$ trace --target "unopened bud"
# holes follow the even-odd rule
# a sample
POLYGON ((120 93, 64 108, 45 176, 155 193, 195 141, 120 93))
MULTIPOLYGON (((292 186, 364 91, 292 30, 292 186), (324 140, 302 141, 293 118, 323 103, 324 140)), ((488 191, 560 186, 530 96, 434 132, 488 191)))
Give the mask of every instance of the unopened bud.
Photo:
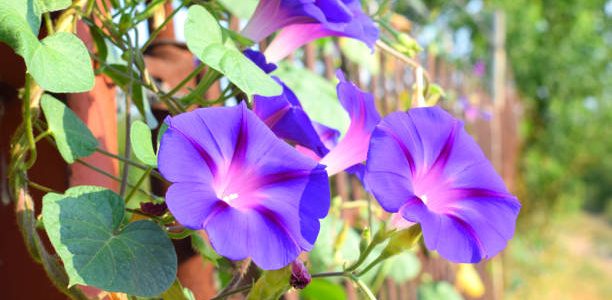
POLYGON ((306 287, 311 281, 311 276, 304 264, 300 259, 297 259, 291 263, 291 270, 290 285, 297 289, 302 289, 306 287))
POLYGON ((163 215, 166 211, 167 210, 167 206, 165 202, 161 203, 144 202, 140 202, 140 210, 144 213, 148 215, 155 216, 159 216, 163 215))

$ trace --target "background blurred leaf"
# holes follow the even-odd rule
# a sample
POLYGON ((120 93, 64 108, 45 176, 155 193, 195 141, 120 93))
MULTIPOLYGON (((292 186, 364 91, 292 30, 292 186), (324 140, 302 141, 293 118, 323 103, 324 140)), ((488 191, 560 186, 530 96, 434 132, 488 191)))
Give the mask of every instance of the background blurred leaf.
POLYGON ((70 279, 70 285, 79 284, 90 285, 104 290, 120 292, 141 296, 156 296, 168 289, 176 278, 177 260, 173 245, 161 227, 152 221, 145 220, 133 222, 122 228, 120 226, 124 218, 125 210, 124 200, 120 196, 105 188, 89 186, 79 186, 68 189, 64 195, 53 193, 46 194, 43 199, 43 219, 49 239, 63 262, 70 279))
POLYGON ((416 257, 414 253, 409 251, 406 251, 402 253, 392 257, 386 260, 383 264, 389 265, 388 273, 391 279, 397 283, 402 284, 416 277, 419 273, 421 269, 421 264, 420 260, 416 257))
POLYGON ((424 283, 419 286, 417 293, 419 300, 438 300, 442 299, 447 300, 462 300, 463 298, 455 289, 451 284, 445 281, 438 282, 434 282, 424 283))
POLYGON ((338 130, 344 134, 348 128, 350 121, 348 114, 341 105, 337 97, 335 85, 336 80, 331 81, 307 69, 287 64, 280 64, 278 69, 273 74, 281 78, 286 85, 292 89, 300 101, 304 109, 311 119, 318 122, 338 130))
POLYGON ((325 279, 315 278, 311 282, 307 287, 300 291, 300 297, 305 300, 317 300, 321 299, 332 300, 343 300, 348 298, 345 291, 343 285, 331 282, 325 279))
POLYGON ((219 0, 220 3, 229 11, 234 15, 242 19, 249 19, 255 10, 255 9, 259 1, 253 0, 219 0))
POLYGON ((84 123, 80 120, 76 114, 60 101, 45 93, 41 100, 41 106, 49 128, 56 142, 58 150, 65 161, 72 164, 77 158, 89 156, 94 152, 98 146, 98 141, 84 123))

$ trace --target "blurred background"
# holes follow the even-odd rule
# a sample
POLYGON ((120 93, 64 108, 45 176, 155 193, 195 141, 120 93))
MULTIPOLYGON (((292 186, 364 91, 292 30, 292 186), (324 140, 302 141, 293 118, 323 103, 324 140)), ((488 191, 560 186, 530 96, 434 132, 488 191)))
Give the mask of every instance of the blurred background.
MULTIPOLYGON (((381 299, 608 299, 612 296, 612 60, 612 0, 454 0, 396 0, 392 1, 362 1, 382 19, 383 42, 372 55, 368 48, 355 41, 344 39, 324 39, 306 46, 281 65, 276 72, 296 93, 313 120, 344 130, 348 122, 336 98, 334 72, 339 67, 365 90, 374 94, 381 114, 407 109, 415 104, 441 105, 461 119, 522 204, 516 235, 502 254, 475 267, 452 264, 424 251, 408 252, 375 269, 367 280, 381 299), (423 85, 429 91, 427 100, 421 98, 423 85)), ((309 257, 314 272, 337 268, 340 261, 355 257, 359 241, 358 230, 366 218, 363 204, 368 197, 355 177, 340 173, 333 181, 334 208, 324 224, 318 244, 309 257)), ((0 251, 0 281, 7 299, 63 299, 47 281, 40 267, 28 257, 15 226, 12 206, 0 205, 1 236, 0 251), (23 289, 33 283, 38 289, 23 289)), ((179 4, 169 0, 151 19, 141 24, 139 39, 146 41, 148 33, 163 24, 164 29, 144 55, 147 67, 160 85, 168 91, 195 68, 194 59, 185 47, 182 29, 185 18, 184 9, 177 12, 173 22, 162 22, 179 4)), ((121 107, 123 94, 114 86, 104 85, 84 96, 88 102, 69 98, 68 102, 95 132, 119 132, 105 141, 115 148, 123 150, 122 121, 96 128, 95 119, 121 120, 126 111, 138 115, 138 109, 121 107), (100 109, 98 98, 112 99, 111 108, 118 106, 117 111, 100 109)), ((10 135, 18 122, 19 107, 16 90, 22 86, 23 62, 4 45, 0 45, 1 152, 3 176, 10 135)), ((198 299, 209 299, 224 280, 223 274, 213 271, 211 258, 197 254, 197 246, 177 244, 181 264, 180 281, 192 290, 198 299)), ((91 183, 92 176, 67 167, 52 147, 42 148, 32 176, 37 181, 62 191, 68 184, 91 183)), ((288 299, 357 299, 355 287, 339 281, 315 280, 305 291, 284 296, 288 299)), ((219 0, 219 4, 235 15, 223 25, 237 30, 244 24, 257 1, 219 0)), ((117 175, 122 165, 93 157, 91 163, 117 175)), ((161 120, 168 113, 151 98, 151 109, 147 121, 161 120)), ((209 93, 213 100, 228 83, 219 81, 209 93)), ((147 188, 162 196, 164 187, 152 180, 147 188)), ((132 169, 130 176, 135 182, 141 176, 132 169)))

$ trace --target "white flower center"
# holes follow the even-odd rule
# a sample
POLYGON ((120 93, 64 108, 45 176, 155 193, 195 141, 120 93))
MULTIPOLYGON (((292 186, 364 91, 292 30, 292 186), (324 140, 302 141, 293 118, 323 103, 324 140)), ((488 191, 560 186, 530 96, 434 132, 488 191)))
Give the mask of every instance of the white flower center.
POLYGON ((427 195, 424 194, 419 197, 424 204, 427 204, 428 200, 428 199, 427 195))
POLYGON ((239 194, 237 193, 231 193, 233 194, 226 195, 222 197, 222 200, 228 203, 232 203, 231 202, 239 197, 239 194))

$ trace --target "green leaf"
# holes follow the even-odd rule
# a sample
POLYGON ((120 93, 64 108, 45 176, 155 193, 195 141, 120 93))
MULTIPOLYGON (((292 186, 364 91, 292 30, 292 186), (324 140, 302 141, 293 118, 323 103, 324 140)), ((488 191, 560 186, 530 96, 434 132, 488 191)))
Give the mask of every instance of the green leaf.
POLYGON ((366 45, 362 42, 358 40, 350 38, 342 38, 340 41, 340 49, 345 56, 352 62, 360 66, 362 66, 374 76, 380 74, 380 61, 378 53, 372 53, 371 49, 366 45))
POLYGON ((125 206, 124 201, 119 195, 105 188, 89 186, 78 186, 68 189, 64 195, 51 193, 44 196, 42 214, 48 236, 53 246, 63 262, 70 280, 70 286, 77 284, 89 285, 105 290, 125 293, 140 296, 156 296, 168 289, 176 278, 177 260, 173 245, 161 227, 152 221, 146 220, 137 221, 121 227, 125 206))
POLYGON ((39 6, 39 13, 50 12, 60 10, 62 10, 68 7, 72 4, 72 0, 38 0, 37 2, 39 6))
POLYGON ((259 1, 253 0, 219 0, 220 3, 230 12, 234 15, 241 19, 249 19, 255 10, 255 9, 259 1))
POLYGON ((10 0, 0 6, 0 31, 0 41, 4 42, 14 49, 16 53, 27 59, 32 55, 33 51, 39 47, 39 42, 36 35, 40 26, 40 17, 34 11, 34 7, 26 1, 20 0, 10 0))
POLYGON ((47 90, 58 93, 65 93, 82 92, 90 90, 94 84, 94 75, 89 55, 87 49, 81 40, 71 33, 59 32, 42 40, 40 46, 33 53, 31 59, 26 59, 26 64, 29 72, 40 86, 47 90))
POLYGON ((253 95, 272 96, 280 94, 282 90, 281 86, 246 57, 235 47, 223 40, 223 34, 221 28, 214 17, 202 6, 195 5, 190 7, 185 25, 185 35, 188 47, 202 62, 223 74, 233 83, 244 92, 248 95, 253 95))
POLYGON ((398 284, 402 284, 414 278, 418 275, 421 268, 421 264, 419 259, 411 252, 404 252, 392 257, 385 261, 385 265, 389 265, 388 273, 390 278, 398 284))
POLYGON ((421 300, 436 300, 440 299, 451 300, 462 300, 463 298, 455 288, 449 283, 445 281, 438 282, 425 283, 418 287, 417 298, 421 300))
POLYGON ((347 299, 347 296, 343 286, 339 284, 324 279, 320 279, 314 278, 311 282, 307 287, 300 292, 301 297, 306 300, 316 300, 320 299, 335 300, 342 300, 347 299))
POLYGON ((40 86, 47 90, 54 92, 82 92, 90 90, 94 83, 94 76, 89 55, 83 42, 72 33, 60 32, 50 36, 39 42, 37 36, 40 25, 40 13, 62 9, 69 5, 71 1, 59 0, 9 0, 0 6, 0 41, 5 42, 14 49, 16 53, 24 58, 28 71, 40 86))
POLYGON ((360 240, 359 234, 350 226, 344 227, 344 221, 330 215, 321 221, 321 227, 317 242, 308 256, 312 266, 310 270, 314 273, 328 271, 334 268, 358 259, 359 255, 358 249, 360 240))
POLYGON ((43 112, 47 121, 48 127, 55 139, 59 152, 66 162, 73 163, 75 159, 91 155, 98 148, 98 142, 86 125, 64 104, 52 96, 46 94, 42 96, 41 103, 43 112))
POLYGON ((209 261, 214 264, 218 269, 219 265, 219 260, 223 258, 215 252, 212 248, 196 230, 191 235, 191 240, 192 248, 197 252, 205 259, 209 261))
POLYGON ((136 157, 145 164, 151 167, 157 167, 157 158, 154 151, 152 141, 152 137, 151 132, 148 126, 144 122, 136 120, 132 123, 131 128, 131 132, 130 136, 131 144, 133 150, 136 157))
POLYGON ((178 277, 174 282, 171 287, 166 290, 161 296, 163 300, 195 300, 195 298, 192 292, 187 288, 182 287, 181 283, 179 282, 178 277))
POLYGON ((335 85, 335 80, 333 82, 307 69, 286 64, 280 64, 278 69, 273 74, 283 79, 283 82, 294 92, 300 101, 304 109, 313 120, 338 130, 344 134, 348 128, 350 121, 348 114, 343 108, 338 100, 335 85))
POLYGON ((257 281, 247 296, 247 300, 277 300, 290 288, 289 284, 291 275, 290 266, 287 266, 278 270, 264 271, 261 277, 257 281))

